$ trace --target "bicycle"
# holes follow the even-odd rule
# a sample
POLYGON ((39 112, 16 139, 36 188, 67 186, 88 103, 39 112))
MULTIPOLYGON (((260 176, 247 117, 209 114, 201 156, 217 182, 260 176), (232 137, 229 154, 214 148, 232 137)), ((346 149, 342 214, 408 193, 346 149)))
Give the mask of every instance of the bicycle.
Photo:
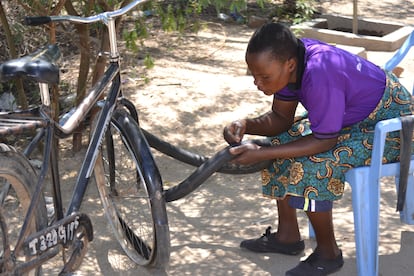
MULTIPOLYGON (((57 45, 48 45, 34 53, 18 59, 7 61, 0 65, 0 82, 19 77, 28 77, 39 83, 42 105, 28 110, 0 113, 0 137, 12 134, 17 136, 26 131, 37 131, 35 135, 22 153, 9 145, 0 143, 0 273, 40 275, 43 264, 63 251, 63 267, 59 274, 65 275, 78 269, 87 250, 87 244, 93 240, 93 228, 89 216, 79 211, 93 173, 107 218, 119 243, 130 259, 139 265, 151 267, 163 267, 169 262, 170 242, 166 203, 184 197, 196 189, 215 172, 236 174, 257 172, 267 164, 262 163, 251 166, 237 166, 229 163, 233 157, 228 150, 231 146, 225 148, 209 158, 178 148, 140 128, 137 111, 133 103, 123 96, 115 26, 115 20, 147 0, 136 0, 121 9, 87 17, 67 16, 54 16, 26 17, 26 25, 39 25, 51 22, 66 22, 88 24, 100 21, 105 24, 109 33, 110 42, 109 63, 102 78, 92 87, 79 105, 63 115, 61 120, 55 121, 51 115, 50 106, 49 85, 59 83, 59 68, 57 64, 59 49, 57 45), (68 207, 64 212, 59 174, 57 144, 58 140, 70 136, 90 113, 93 107, 99 107, 98 117, 91 123, 91 133, 88 146, 83 159, 68 207), (183 181, 170 189, 164 190, 160 173, 151 152, 151 147, 180 161, 198 167, 195 171, 183 181), (53 218, 48 218, 44 193, 49 167, 54 211, 53 218), (44 145, 41 169, 38 175, 30 162, 30 155, 41 141, 44 145)), ((268 141, 258 140, 254 142, 267 147, 268 141)))

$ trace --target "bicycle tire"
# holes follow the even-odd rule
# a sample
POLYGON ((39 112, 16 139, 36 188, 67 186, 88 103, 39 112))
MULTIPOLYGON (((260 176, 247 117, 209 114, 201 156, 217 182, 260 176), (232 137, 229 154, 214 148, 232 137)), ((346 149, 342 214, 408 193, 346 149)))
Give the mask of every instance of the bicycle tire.
POLYGON ((105 140, 102 144, 101 150, 95 166, 95 177, 105 212, 119 243, 130 259, 139 265, 158 268, 163 267, 168 263, 170 254, 170 241, 168 221, 160 174, 151 153, 150 148, 135 120, 123 110, 115 110, 106 134, 105 140))
MULTIPOLYGON (((1 213, 0 218, 1 222, 0 229, 1 234, 0 237, 0 274, 9 272, 4 264, 4 253, 8 243, 12 253, 16 242, 32 197, 35 188, 37 176, 33 168, 25 156, 17 151, 12 147, 4 144, 0 144, 0 209, 1 213)), ((34 217, 29 225, 29 235, 42 229, 47 226, 47 214, 45 202, 43 196, 41 196, 34 214, 34 217)), ((27 262, 29 259, 18 252, 13 252, 15 258, 14 263, 17 265, 27 262)), ((41 268, 40 266, 24 274, 25 275, 41 275, 41 268)))

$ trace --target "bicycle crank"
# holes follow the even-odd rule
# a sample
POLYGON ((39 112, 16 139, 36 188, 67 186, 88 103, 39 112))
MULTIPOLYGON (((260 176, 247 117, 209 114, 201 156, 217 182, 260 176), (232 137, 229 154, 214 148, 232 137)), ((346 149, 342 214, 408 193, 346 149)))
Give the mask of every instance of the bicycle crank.
POLYGON ((79 267, 86 252, 88 243, 93 240, 93 233, 91 220, 86 214, 76 213, 71 214, 73 215, 67 216, 51 225, 49 227, 31 235, 24 243, 24 247, 25 255, 30 257, 41 256, 56 246, 61 245, 64 265, 62 270, 59 275, 67 275, 72 273, 79 267))
POLYGON ((87 230, 83 225, 77 228, 75 233, 75 237, 73 241, 69 246, 64 248, 63 253, 63 258, 64 266, 59 275, 61 276, 68 275, 72 275, 73 272, 79 268, 86 253, 88 248, 89 241, 88 237, 87 230))

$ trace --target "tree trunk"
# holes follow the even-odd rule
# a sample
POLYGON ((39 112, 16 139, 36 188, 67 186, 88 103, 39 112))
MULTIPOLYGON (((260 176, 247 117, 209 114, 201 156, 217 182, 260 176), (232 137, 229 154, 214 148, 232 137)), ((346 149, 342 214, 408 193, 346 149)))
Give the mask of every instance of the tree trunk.
MULTIPOLYGON (((88 25, 82 25, 84 24, 78 25, 77 23, 76 28, 79 36, 80 42, 80 53, 81 51, 80 65, 78 79, 77 91, 76 98, 76 104, 80 104, 84 97, 85 97, 90 65, 90 58, 89 35, 89 30, 88 25)), ((84 126, 81 125, 79 129, 73 134, 73 151, 76 152, 80 150, 82 146, 82 131, 84 126)))
MULTIPOLYGON (((89 29, 88 25, 82 24, 76 24, 75 26, 79 39, 80 51, 81 55, 80 60, 80 64, 78 76, 76 95, 76 105, 78 105, 83 99, 85 97, 89 72, 90 64, 90 50, 89 43, 90 45, 89 29)), ((82 138, 83 124, 75 131, 72 136, 72 147, 73 152, 78 152, 82 147, 82 138)), ((65 4, 66 9, 70 15, 79 15, 73 7, 71 1, 67 1, 65 4)), ((86 12, 89 13, 89 11, 86 12)))
POLYGON ((283 3, 283 4, 285 7, 287 11, 292 12, 296 10, 296 2, 298 1, 294 0, 284 0, 283 3))
MULTIPOLYGON (((17 58, 17 53, 13 38, 8 22, 6 15, 3 8, 2 2, 0 0, 0 21, 3 27, 5 34, 7 43, 9 50, 10 58, 17 58)), ((21 78, 16 79, 17 99, 17 103, 21 108, 26 109, 28 106, 27 99, 24 90, 23 83, 21 78)))

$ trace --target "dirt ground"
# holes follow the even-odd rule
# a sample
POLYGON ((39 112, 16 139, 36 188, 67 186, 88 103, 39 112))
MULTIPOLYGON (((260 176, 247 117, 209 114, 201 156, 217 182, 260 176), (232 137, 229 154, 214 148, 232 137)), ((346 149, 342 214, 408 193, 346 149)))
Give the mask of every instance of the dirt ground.
MULTIPOLYGON (((229 23, 212 22, 196 35, 177 36, 170 34, 166 43, 166 37, 153 37, 146 42, 147 47, 159 47, 154 69, 148 72, 149 84, 142 86, 142 76, 132 68, 123 77, 127 86, 126 93, 131 97, 139 111, 142 127, 171 143, 198 153, 210 156, 225 146, 222 136, 222 127, 232 120, 258 115, 269 110, 271 100, 255 88, 252 78, 245 73, 244 53, 248 39, 254 30, 244 25, 229 23)), ((239 242, 246 238, 257 237, 270 225, 276 226, 277 213, 274 202, 261 197, 259 174, 239 175, 216 174, 192 194, 167 205, 171 237, 171 260, 168 268, 155 274, 164 275, 280 275, 297 264, 300 259, 310 254, 316 242, 308 238, 307 221, 302 213, 298 212, 302 235, 306 243, 305 253, 294 258, 275 254, 255 254, 239 249, 239 242)), ((134 265, 124 254, 115 240, 104 215, 96 188, 90 184, 82 211, 89 215, 94 225, 94 239, 77 275, 152 275, 156 273, 134 265)), ((395 210, 395 188, 390 179, 385 179, 382 192, 380 235, 380 275, 411 275, 414 268, 414 226, 402 225, 395 210)), ((345 258, 344 268, 334 275, 356 275, 355 252, 350 189, 348 185, 344 198, 335 205, 334 218, 337 239, 345 258)), ((358 0, 360 13, 362 17, 414 24, 412 1, 388 1, 372 3, 358 0)), ((154 152, 166 187, 177 184, 195 169, 154 152)), ((76 176, 76 165, 81 163, 80 154, 73 155, 70 149, 61 155, 64 160, 65 185, 69 188, 76 176)), ((352 15, 352 1, 320 1, 320 6, 328 13, 352 15)), ((409 85, 413 78, 413 52, 401 66, 405 69, 400 78, 409 85)), ((381 65, 393 54, 386 52, 368 52, 368 58, 381 65)), ((137 68, 141 64, 137 58, 137 68)))

